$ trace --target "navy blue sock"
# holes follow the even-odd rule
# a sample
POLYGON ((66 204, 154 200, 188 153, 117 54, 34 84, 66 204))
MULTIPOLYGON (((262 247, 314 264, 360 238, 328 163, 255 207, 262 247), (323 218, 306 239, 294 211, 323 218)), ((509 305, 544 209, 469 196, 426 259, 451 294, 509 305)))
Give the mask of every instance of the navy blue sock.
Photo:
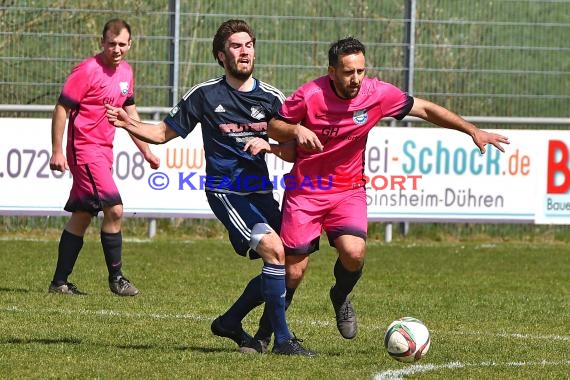
MULTIPOLYGON (((270 340, 273 331, 267 308, 267 305, 265 305, 262 316, 260 318, 258 330, 255 334, 254 338, 260 340, 270 340)), ((286 311, 288 309, 292 301, 292 299, 296 289, 286 287, 285 308, 286 311)))
POLYGON ((263 303, 263 299, 261 289, 261 275, 258 275, 250 280, 240 297, 233 304, 220 318, 221 321, 224 326, 229 329, 235 329, 241 326, 241 322, 250 311, 263 303))
POLYGON ((121 268, 122 270, 122 235, 121 231, 114 233, 109 233, 101 231, 100 234, 100 238, 109 274, 109 278, 113 277, 122 276, 121 268))
POLYGON ((67 283, 68 278, 73 269, 83 244, 83 237, 72 234, 66 230, 63 230, 59 243, 58 250, 58 258, 54 275, 52 282, 55 284, 60 285, 67 283))
POLYGON ((362 267, 358 270, 354 272, 351 272, 345 269, 338 258, 334 267, 334 275, 336 282, 333 288, 332 294, 335 301, 339 303, 344 302, 349 293, 351 292, 356 284, 360 278, 362 274, 362 267))
POLYGON ((285 314, 285 298, 286 294, 285 279, 285 266, 283 265, 264 263, 261 276, 262 280, 262 291, 268 314, 275 337, 275 344, 280 345, 290 340, 291 336, 287 324, 285 314))

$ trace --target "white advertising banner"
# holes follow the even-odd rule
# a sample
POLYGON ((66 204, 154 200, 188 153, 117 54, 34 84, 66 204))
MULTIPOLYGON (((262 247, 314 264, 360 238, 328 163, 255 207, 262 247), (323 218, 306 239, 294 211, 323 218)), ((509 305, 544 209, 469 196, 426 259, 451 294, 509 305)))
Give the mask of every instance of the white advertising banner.
POLYGON ((534 218, 534 206, 532 201, 536 196, 537 173, 534 154, 540 153, 534 148, 537 134, 526 131, 500 130, 495 131, 510 137, 511 144, 505 146, 506 153, 502 153, 492 146, 487 146, 487 152, 482 155, 469 136, 459 132, 440 128, 383 128, 373 128, 369 138, 367 149, 366 172, 374 179, 376 175, 378 186, 372 181, 368 187, 368 207, 370 219, 391 220, 464 221, 532 222, 534 218), (388 180, 390 186, 382 189, 388 180), (404 181, 401 186, 397 180, 404 181))
MULTIPOLYGON (((161 159, 161 168, 155 171, 150 168, 126 131, 117 129, 114 144, 114 166, 113 171, 124 205, 124 216, 129 217, 137 216, 170 217, 213 217, 203 190, 199 191, 200 184, 199 177, 205 175, 205 165, 201 133, 199 128, 185 139, 177 138, 165 145, 151 145, 151 150, 161 159)), ((51 152, 51 119, 1 119, 1 128, 6 137, 0 141, 0 214, 25 215, 65 215, 63 208, 68 198, 71 187, 71 177, 68 171, 64 174, 48 169, 51 152)))
POLYGON ((539 181, 537 183, 537 196, 534 200, 536 212, 535 221, 538 224, 570 224, 570 131, 560 131, 549 130, 547 131, 540 131, 540 137, 535 142, 534 149, 541 152, 538 164, 539 181))
MULTIPOLYGON (((490 145, 486 154, 481 155, 469 136, 459 132, 438 128, 377 127, 372 130, 367 142, 365 174, 368 178, 367 193, 369 219, 377 221, 438 221, 548 223, 570 223, 570 174, 569 163, 570 132, 563 131, 499 130, 512 140, 503 154, 490 145)), ((209 218, 213 216, 204 195, 205 165, 201 132, 198 128, 185 139, 177 138, 163 145, 154 145, 150 147, 161 160, 161 167, 155 171, 149 167, 125 131, 117 130, 114 152, 115 157, 114 174, 123 200, 126 217, 182 217, 209 218)), ((63 209, 71 187, 70 173, 53 172, 48 168, 51 149, 51 120, 45 119, 0 119, 4 139, 0 140, 0 215, 66 215, 63 209)), ((291 166, 272 155, 267 155, 271 176, 276 185, 275 198, 281 201, 284 185, 282 178, 291 166)))

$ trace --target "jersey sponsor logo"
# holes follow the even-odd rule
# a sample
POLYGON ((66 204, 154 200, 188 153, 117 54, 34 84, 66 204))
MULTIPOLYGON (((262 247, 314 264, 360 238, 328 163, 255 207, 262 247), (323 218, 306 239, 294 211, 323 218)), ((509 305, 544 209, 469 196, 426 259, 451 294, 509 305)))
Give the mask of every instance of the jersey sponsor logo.
POLYGON ((365 124, 368 118, 368 114, 366 109, 362 110, 359 110, 354 112, 353 115, 353 120, 356 124, 360 125, 365 124))
POLYGON ((247 132, 263 132, 267 131, 267 122, 261 122, 257 123, 246 123, 248 124, 240 123, 241 124, 233 123, 228 123, 220 124, 218 127, 221 132, 225 134, 231 134, 247 132))
POLYGON ((127 95, 129 89, 129 85, 128 82, 120 82, 119 84, 121 92, 122 95, 125 96, 127 95))
POLYGON ((252 107, 251 108, 251 116, 256 119, 259 120, 265 118, 265 114, 262 108, 258 106, 254 106, 252 107))
POLYGON ((222 113, 226 112, 226 111, 222 105, 221 104, 219 105, 215 108, 214 112, 218 113, 222 113))

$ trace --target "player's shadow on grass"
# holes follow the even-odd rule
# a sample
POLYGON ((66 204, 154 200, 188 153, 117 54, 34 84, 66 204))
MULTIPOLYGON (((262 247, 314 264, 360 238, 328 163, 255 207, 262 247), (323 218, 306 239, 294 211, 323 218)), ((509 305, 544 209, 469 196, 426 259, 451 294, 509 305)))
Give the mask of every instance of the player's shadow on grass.
POLYGON ((62 338, 51 339, 41 338, 7 338, 0 340, 2 343, 15 344, 43 344, 47 345, 56 344, 70 344, 77 345, 82 343, 81 339, 75 338, 69 338, 66 337, 62 338))
POLYGON ((110 345, 117 348, 122 349, 127 349, 142 350, 151 349, 149 350, 170 348, 176 351, 194 351, 204 353, 225 352, 229 351, 228 350, 221 348, 204 347, 181 345, 172 346, 168 346, 157 344, 121 344, 117 345, 110 345))
MULTIPOLYGON (((16 344, 23 345, 32 344, 55 345, 61 344, 78 345, 83 343, 80 338, 66 337, 49 339, 43 338, 23 338, 9 337, 7 338, 0 339, 0 344, 16 344)), ((205 353, 227 352, 232 350, 221 348, 190 346, 183 345, 173 347, 174 350, 181 351, 193 351, 205 353)), ((142 344, 119 344, 115 345, 111 344, 112 345, 102 345, 107 347, 112 346, 121 349, 144 350, 154 350, 158 348, 164 348, 164 345, 142 344)))
POLYGON ((215 347, 203 347, 193 346, 181 345, 183 346, 178 346, 174 348, 175 350, 182 351, 194 351, 204 353, 217 353, 215 352, 225 353, 229 351, 236 351, 237 353, 237 350, 215 347))
POLYGON ((24 293, 28 293, 31 292, 27 289, 20 288, 16 288, 0 287, 0 292, 13 292, 24 293))

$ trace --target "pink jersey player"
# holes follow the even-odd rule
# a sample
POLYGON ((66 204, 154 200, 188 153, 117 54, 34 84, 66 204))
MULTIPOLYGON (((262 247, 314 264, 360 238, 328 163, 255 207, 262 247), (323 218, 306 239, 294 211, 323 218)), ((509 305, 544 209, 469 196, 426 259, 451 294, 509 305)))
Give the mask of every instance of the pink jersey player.
POLYGON ((321 152, 309 151, 301 148, 297 149, 297 158, 290 174, 294 177, 294 181, 285 182, 292 193, 339 192, 350 188, 364 186, 364 153, 369 132, 382 117, 403 118, 413 105, 413 99, 393 85, 374 78, 364 77, 360 90, 355 98, 345 99, 339 97, 333 89, 328 76, 323 76, 302 86, 286 100, 280 111, 280 116, 289 123, 295 124, 299 123, 311 130, 318 136, 324 148, 321 152))
POLYGON ((365 239, 367 234, 367 217, 364 172, 364 157, 368 133, 382 117, 403 118, 413 105, 413 99, 395 86, 367 76, 362 79, 359 92, 353 98, 341 98, 335 91, 329 76, 323 76, 303 85, 284 102, 279 113, 281 118, 291 124, 301 124, 316 134, 323 147, 322 151, 308 150, 298 146, 296 160, 286 181, 286 195, 283 205, 283 224, 281 234, 286 250, 291 253, 309 253, 318 249, 318 242, 322 229, 326 232, 331 243, 339 236, 348 234, 365 239))
MULTIPOLYGON (((76 295, 84 294, 76 285, 68 281, 82 247, 84 235, 94 216, 103 211, 100 236, 108 272, 108 282, 110 291, 121 296, 134 296, 140 292, 122 273, 122 232, 123 202, 113 177, 113 142, 116 128, 108 122, 106 104, 121 107, 133 118, 139 120, 133 94, 133 74, 130 66, 124 59, 132 43, 130 25, 123 19, 111 19, 105 24, 101 38, 101 53, 86 59, 72 69, 64 84, 52 115, 52 155, 50 159, 50 169, 62 172, 70 170, 73 180, 68 199, 64 209, 72 214, 63 231, 58 248, 58 257, 53 278, 48 288, 49 293, 76 295), (66 155, 63 154, 63 139, 68 113, 66 155)), ((134 142, 152 168, 157 169, 161 160, 150 151, 147 143, 133 137, 134 142)))
POLYGON ((134 105, 133 90, 133 76, 131 66, 123 59, 115 69, 111 69, 103 62, 101 54, 86 59, 75 67, 67 78, 60 95, 59 102, 70 108, 66 150, 68 162, 74 165, 97 162, 104 157, 111 165, 113 160, 112 150, 114 137, 116 128, 107 121, 105 103, 118 107, 134 105))
MULTIPOLYGON (((359 41, 351 36, 332 43, 328 53, 329 63, 328 74, 303 85, 285 101, 280 111, 280 120, 273 120, 268 128, 269 136, 280 142, 296 139, 298 145, 296 159, 289 177, 285 179, 285 195, 282 207, 282 226, 280 234, 286 251, 287 298, 290 302, 308 267, 309 255, 319 249, 320 236, 324 229, 331 246, 335 248, 338 255, 333 271, 335 282, 329 293, 340 334, 346 339, 353 339, 357 333, 356 315, 349 296, 362 274, 368 225, 364 173, 364 159, 368 133, 383 117, 401 119, 407 115, 418 117, 442 127, 458 130, 471 136, 483 154, 488 143, 503 151, 501 143, 509 144, 507 137, 482 131, 456 114, 434 103, 408 95, 391 84, 366 76, 365 46, 359 41)), ((260 323, 260 331, 268 330, 260 323)))

